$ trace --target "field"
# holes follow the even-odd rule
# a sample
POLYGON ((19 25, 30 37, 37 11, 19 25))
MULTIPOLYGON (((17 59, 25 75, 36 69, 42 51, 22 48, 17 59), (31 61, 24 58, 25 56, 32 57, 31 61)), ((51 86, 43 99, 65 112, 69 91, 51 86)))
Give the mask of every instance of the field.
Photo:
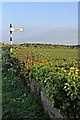
POLYGON ((46 59, 50 61, 51 59, 51 61, 55 59, 60 59, 58 60, 62 59, 66 59, 66 60, 70 58, 71 59, 78 59, 78 49, 63 48, 55 47, 57 48, 53 47, 48 47, 48 45, 45 49, 45 47, 40 48, 42 47, 33 47, 35 46, 29 47, 31 46, 27 47, 23 46, 18 46, 18 48, 14 47, 16 49, 13 49, 13 52, 17 54, 23 55, 24 57, 28 57, 27 56, 31 58, 32 57, 36 58, 35 59, 39 58, 37 59, 46 59), (21 52, 20 50, 21 48, 21 52), (23 54, 24 52, 24 56, 23 54))
POLYGON ((80 70, 79 64, 80 64, 78 48, 69 47, 65 46, 61 46, 41 45, 36 45, 25 44, 21 45, 13 45, 13 53, 10 54, 11 58, 11 60, 10 60, 16 67, 19 75, 21 76, 21 75, 25 77, 26 81, 29 82, 34 81, 34 80, 38 82, 41 88, 44 87, 46 90, 46 96, 45 96, 51 103, 53 107, 56 107, 63 116, 65 115, 71 120, 79 119, 80 117, 80 104, 79 106, 80 98, 80 78, 79 74, 80 70))

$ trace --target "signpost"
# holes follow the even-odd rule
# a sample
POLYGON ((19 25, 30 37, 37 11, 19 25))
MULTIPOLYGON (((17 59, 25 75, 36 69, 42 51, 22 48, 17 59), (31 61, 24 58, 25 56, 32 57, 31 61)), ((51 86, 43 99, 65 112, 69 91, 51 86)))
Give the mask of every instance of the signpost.
POLYGON ((11 28, 10 31, 15 32, 23 32, 25 30, 22 28, 11 28))
POLYGON ((23 32, 25 30, 22 28, 16 28, 12 27, 12 24, 10 24, 10 52, 12 52, 12 32, 23 32))

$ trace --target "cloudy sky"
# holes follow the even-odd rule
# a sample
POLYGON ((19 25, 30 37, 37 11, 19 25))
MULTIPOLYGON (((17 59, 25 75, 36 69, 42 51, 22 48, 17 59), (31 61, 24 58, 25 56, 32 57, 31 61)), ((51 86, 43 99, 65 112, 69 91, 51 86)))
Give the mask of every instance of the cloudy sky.
POLYGON ((10 43, 9 38, 9 24, 12 23, 13 25, 13 27, 22 27, 24 28, 24 32, 14 32, 13 35, 13 43, 44 43, 61 44, 78 44, 78 3, 76 2, 5 2, 3 3, 2 4, 2 41, 5 43, 10 43))

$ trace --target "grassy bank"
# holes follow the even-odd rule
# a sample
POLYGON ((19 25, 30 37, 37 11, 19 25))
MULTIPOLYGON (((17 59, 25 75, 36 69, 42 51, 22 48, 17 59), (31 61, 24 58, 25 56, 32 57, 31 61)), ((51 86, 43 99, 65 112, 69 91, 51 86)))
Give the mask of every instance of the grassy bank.
POLYGON ((16 119, 21 118, 21 119, 28 118, 29 120, 36 119, 36 118, 40 120, 40 119, 43 120, 43 119, 47 120, 47 119, 49 120, 49 118, 43 110, 42 108, 37 101, 37 100, 29 90, 29 89, 26 84, 26 87, 22 79, 18 76, 17 75, 17 70, 15 66, 14 68, 14 64, 11 63, 11 59, 8 53, 8 50, 6 54, 6 52, 3 53, 2 68, 2 73, 3 71, 2 78, 3 83, 2 90, 2 109, 3 113, 2 111, 3 118, 2 120, 4 120, 6 118, 8 118, 12 120, 12 119, 16 119))

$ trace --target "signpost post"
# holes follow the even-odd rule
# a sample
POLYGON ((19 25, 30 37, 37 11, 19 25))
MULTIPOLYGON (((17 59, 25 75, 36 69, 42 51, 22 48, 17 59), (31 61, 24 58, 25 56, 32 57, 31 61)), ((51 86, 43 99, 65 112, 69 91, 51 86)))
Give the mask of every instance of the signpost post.
POLYGON ((10 24, 10 52, 12 52, 12 32, 23 32, 25 30, 22 28, 16 28, 12 27, 12 24, 10 24))
POLYGON ((12 24, 10 24, 10 52, 12 52, 12 34, 11 27, 12 29, 12 24))

